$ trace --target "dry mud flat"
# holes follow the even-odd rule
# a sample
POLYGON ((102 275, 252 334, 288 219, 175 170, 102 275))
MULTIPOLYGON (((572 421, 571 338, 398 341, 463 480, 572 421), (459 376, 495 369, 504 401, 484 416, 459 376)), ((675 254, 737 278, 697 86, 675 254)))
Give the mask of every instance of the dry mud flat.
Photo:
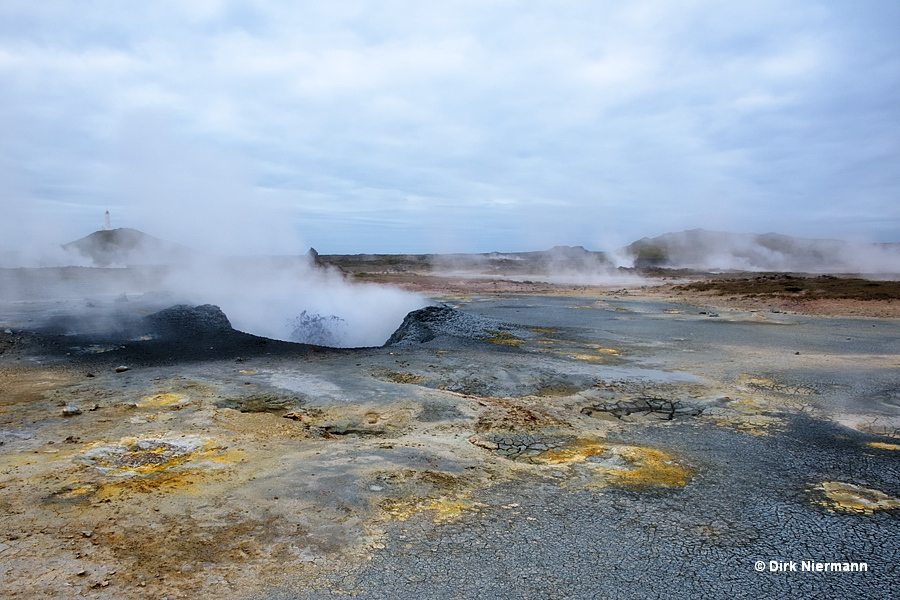
POLYGON ((442 296, 448 308, 428 309, 410 318, 385 348, 335 350, 275 342, 230 331, 213 308, 183 309, 152 319, 118 319, 129 326, 113 333, 76 330, 41 332, 26 326, 30 305, 4 306, 0 328, 0 595, 12 598, 312 598, 348 595, 366 598, 595 598, 812 597, 885 598, 900 595, 900 542, 896 536, 900 491, 900 322, 892 319, 838 318, 733 310, 718 313, 644 296, 604 294, 442 296), (801 571, 802 561, 852 567, 865 563, 867 571, 801 571), (770 561, 796 564, 797 571, 770 572, 770 561))

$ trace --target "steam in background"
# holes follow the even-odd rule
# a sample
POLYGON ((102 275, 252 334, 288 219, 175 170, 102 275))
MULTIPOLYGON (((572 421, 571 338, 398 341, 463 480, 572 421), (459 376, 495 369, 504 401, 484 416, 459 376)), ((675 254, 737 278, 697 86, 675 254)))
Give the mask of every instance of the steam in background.
POLYGON ((524 251, 569 245, 609 251, 612 233, 625 245, 643 236, 698 227, 746 232, 778 231, 795 236, 897 241, 900 236, 900 102, 899 3, 791 0, 662 2, 658 0, 535 2, 496 1, 296 3, 288 0, 130 3, 44 1, 0 4, 0 250, 42 255, 32 241, 60 243, 99 228, 98 217, 110 209, 114 227, 134 227, 158 237, 217 254, 299 254, 312 245, 324 254, 524 251))
POLYGON ((737 234, 696 229, 688 231, 668 233, 654 238, 643 238, 619 250, 614 257, 621 266, 686 268, 707 271, 777 271, 842 274, 854 273, 876 275, 900 274, 900 243, 881 244, 825 239, 805 239, 776 234, 737 234))
MULTIPOLYGON (((219 304, 237 328, 281 339, 335 337, 341 345, 380 344, 422 298, 394 290, 353 285, 298 260, 223 258, 230 256, 303 256, 311 245, 324 254, 504 252, 494 259, 440 258, 438 268, 451 272, 490 270, 492 261, 504 263, 503 277, 613 286, 632 282, 614 267, 652 258, 623 246, 642 236, 699 227, 895 241, 900 235, 900 104, 886 100, 900 96, 896 3, 802 2, 723 3, 704 0, 685 6, 651 0, 624 3, 554 2, 341 3, 221 2, 128 6, 48 1, 0 4, 0 266, 89 266, 94 263, 58 245, 102 228, 104 211, 110 210, 113 228, 133 228, 197 251, 167 271, 134 271, 133 292, 165 288, 186 302, 219 304), (522 258, 520 251, 547 249, 542 255, 522 258)), ((697 243, 692 240, 666 248, 667 266, 724 269, 898 272, 892 247, 816 245, 793 249, 739 236, 697 243)), ((144 249, 114 265, 171 262, 161 248, 144 249)), ((48 294, 57 283, 76 295, 91 289, 48 277, 48 294)))
MULTIPOLYGON (((200 143, 181 132, 170 112, 141 111, 125 116, 118 144, 120 160, 114 181, 120 200, 110 211, 112 231, 98 231, 72 245, 58 229, 60 207, 35 199, 24 186, 7 185, 11 220, 4 222, 16 249, 0 254, 0 267, 106 267, 113 270, 93 273, 68 269, 46 270, 18 283, 14 273, 3 279, 6 295, 20 293, 31 299, 67 298, 71 300, 122 294, 134 296, 148 292, 167 293, 167 303, 218 304, 237 330, 276 339, 341 347, 383 345, 409 312, 428 304, 415 294, 394 289, 348 282, 338 273, 312 265, 295 222, 284 216, 286 208, 260 194, 253 184, 254 174, 251 164, 208 143, 200 143), (13 290, 13 286, 28 284, 39 289, 13 290)), ((103 230, 105 207, 97 207, 89 230, 103 230)))
POLYGON ((557 246, 545 251, 511 253, 461 254, 433 255, 431 265, 435 274, 446 277, 489 277, 514 281, 534 281, 560 284, 602 286, 635 285, 646 281, 635 273, 618 269, 605 253, 587 250, 582 247, 557 246))

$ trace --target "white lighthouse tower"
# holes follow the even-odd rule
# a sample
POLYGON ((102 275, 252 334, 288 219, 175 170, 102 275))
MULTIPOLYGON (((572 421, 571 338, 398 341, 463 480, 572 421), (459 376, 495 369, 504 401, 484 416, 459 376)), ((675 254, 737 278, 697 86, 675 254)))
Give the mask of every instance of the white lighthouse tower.
POLYGON ((107 231, 111 230, 111 227, 110 214, 108 210, 105 213, 104 224, 102 228, 103 231, 107 231))

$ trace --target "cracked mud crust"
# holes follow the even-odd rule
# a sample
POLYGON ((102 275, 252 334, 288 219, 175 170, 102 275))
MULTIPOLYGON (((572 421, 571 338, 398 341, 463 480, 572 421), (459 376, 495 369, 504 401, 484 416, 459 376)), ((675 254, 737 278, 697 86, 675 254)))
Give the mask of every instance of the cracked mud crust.
POLYGON ((264 600, 331 597, 645 598, 741 597, 893 597, 900 594, 900 550, 894 534, 900 515, 900 395, 898 383, 900 323, 893 320, 818 318, 780 313, 719 312, 661 301, 656 295, 605 294, 598 296, 469 294, 407 327, 400 345, 343 351, 267 341, 226 331, 217 311, 178 309, 169 324, 199 318, 204 342, 178 337, 171 328, 150 340, 100 340, 29 330, 2 312, 0 348, 0 596, 12 598, 226 598, 264 600), (754 571, 755 560, 867 560, 867 577, 801 581, 754 571))

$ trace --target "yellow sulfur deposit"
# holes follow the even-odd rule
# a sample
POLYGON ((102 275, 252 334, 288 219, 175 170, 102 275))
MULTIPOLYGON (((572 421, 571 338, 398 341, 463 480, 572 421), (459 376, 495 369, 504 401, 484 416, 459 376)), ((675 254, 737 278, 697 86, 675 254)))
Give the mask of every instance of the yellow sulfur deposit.
POLYGON ((522 340, 518 339, 514 335, 507 332, 503 332, 491 330, 487 332, 492 335, 486 339, 488 341, 495 344, 503 345, 518 346, 523 344, 522 340))
POLYGON ((658 487, 682 487, 686 485, 691 475, 689 471, 677 463, 671 456, 660 450, 645 447, 611 444, 606 444, 596 440, 580 439, 562 447, 549 450, 534 462, 555 465, 578 465, 583 479, 581 484, 585 487, 601 487, 611 484, 635 488, 658 487))
POLYGON ((182 394, 170 393, 161 393, 159 394, 151 395, 142 397, 140 401, 137 404, 138 407, 156 407, 171 406, 181 404, 186 400, 186 396, 182 394))
POLYGON ((880 491, 842 482, 824 482, 819 486, 824 492, 827 499, 823 504, 832 510, 870 514, 878 510, 890 510, 900 508, 900 500, 887 495, 880 491))
POLYGON ((900 445, 880 442, 869 442, 868 445, 873 448, 885 450, 900 450, 900 445))

